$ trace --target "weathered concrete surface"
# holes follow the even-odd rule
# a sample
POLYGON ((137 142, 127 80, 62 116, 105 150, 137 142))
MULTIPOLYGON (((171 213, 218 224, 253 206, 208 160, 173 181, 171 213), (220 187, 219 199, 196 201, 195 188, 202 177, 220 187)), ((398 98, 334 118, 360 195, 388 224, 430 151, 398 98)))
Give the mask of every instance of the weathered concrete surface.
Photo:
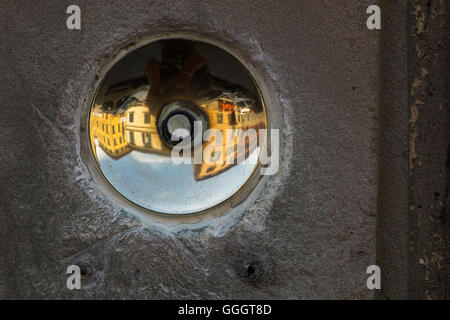
POLYGON ((375 238, 378 89, 378 32, 366 29, 366 7, 378 1, 165 1, 78 1, 82 11, 82 31, 66 30, 66 11, 69 1, 48 1, 46 5, 27 1, 3 1, 0 19, 1 29, 0 89, 1 121, 0 249, 0 297, 5 298, 276 298, 373 298, 373 293, 366 288, 366 268, 375 262, 375 238), (153 228, 145 228, 97 192, 80 157, 78 113, 97 72, 119 47, 137 34, 180 29, 203 32, 232 41, 272 81, 281 104, 288 110, 287 117, 293 125, 290 170, 284 189, 280 189, 271 209, 257 214, 256 219, 241 219, 220 237, 202 231, 179 234, 164 234, 153 228), (80 264, 84 271, 82 290, 69 291, 66 287, 66 267, 74 263, 80 264), (255 270, 255 276, 248 274, 247 267, 250 263, 255 270))
POLYGON ((448 87, 450 74, 449 65, 449 1, 430 1, 422 0, 400 1, 383 1, 384 18, 382 36, 382 102, 380 106, 380 137, 379 186, 377 240, 377 262, 382 270, 382 289, 378 297, 392 299, 448 299, 449 277, 449 199, 448 195, 449 173, 448 167, 449 125, 449 92, 448 87))
POLYGON ((450 53, 449 49, 450 37, 449 17, 450 9, 448 1, 432 1, 414 0, 409 3, 408 28, 411 36, 408 54, 410 63, 408 70, 409 84, 408 88, 409 130, 409 172, 410 180, 409 191, 410 227, 410 241, 412 249, 410 251, 410 297, 418 299, 449 299, 448 289, 450 284, 448 240, 450 230, 448 189, 449 177, 448 163, 449 139, 450 74, 450 53))

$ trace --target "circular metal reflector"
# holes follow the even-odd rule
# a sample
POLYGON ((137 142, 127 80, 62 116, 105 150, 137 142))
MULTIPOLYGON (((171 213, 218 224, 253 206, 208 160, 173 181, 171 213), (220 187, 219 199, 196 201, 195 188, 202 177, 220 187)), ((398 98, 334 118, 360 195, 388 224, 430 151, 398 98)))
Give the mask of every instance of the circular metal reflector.
POLYGON ((179 39, 169 39, 156 41, 130 52, 112 66, 103 79, 92 102, 89 123, 90 140, 93 154, 102 173, 112 186, 127 199, 140 206, 155 212, 170 214, 186 214, 207 210, 227 200, 243 187, 259 165, 259 156, 267 137, 267 117, 262 99, 252 77, 244 66, 234 57, 222 49, 202 42, 179 39))

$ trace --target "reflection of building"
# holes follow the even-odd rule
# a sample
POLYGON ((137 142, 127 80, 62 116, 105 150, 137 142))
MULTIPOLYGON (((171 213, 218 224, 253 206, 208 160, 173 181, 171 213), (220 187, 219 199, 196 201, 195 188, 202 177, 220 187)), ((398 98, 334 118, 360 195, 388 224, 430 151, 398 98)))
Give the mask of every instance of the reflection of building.
MULTIPOLYGON (((194 175, 196 180, 202 180, 216 175, 232 167, 242 157, 248 158, 249 152, 256 149, 258 141, 257 133, 259 129, 265 129, 265 116, 263 112, 255 113, 249 108, 241 108, 228 99, 219 99, 202 105, 203 110, 207 113, 210 127, 219 130, 222 135, 222 147, 215 148, 211 148, 211 154, 203 155, 210 159, 203 159, 203 164, 194 165, 194 175), (245 155, 238 154, 239 148, 237 147, 239 143, 243 143, 245 138, 245 155), (254 129, 256 133, 256 139, 250 141, 248 134, 248 129, 254 129), (231 137, 227 137, 227 129, 234 129, 235 136, 231 137), (221 154, 216 154, 216 149, 221 149, 221 154), (207 161, 211 159, 216 161, 207 161)), ((213 138, 212 141, 204 142, 202 148, 203 152, 209 146, 213 146, 216 142, 213 138)))
MULTIPOLYGON (((91 141, 97 140, 101 148, 112 158, 117 159, 130 152, 131 150, 127 143, 124 133, 124 119, 122 115, 110 112, 101 112, 100 108, 94 108, 91 114, 90 121, 90 127, 91 141)), ((95 145, 92 145, 94 153, 96 155, 95 145)))
MULTIPOLYGON (((145 94, 130 90, 128 92, 121 90, 121 96, 114 97, 117 91, 113 90, 105 101, 105 105, 93 107, 90 119, 90 127, 91 141, 97 140, 99 145, 106 154, 115 159, 119 158, 134 150, 170 156, 171 150, 161 139, 157 126, 157 117, 156 113, 143 98, 145 94)), ((222 135, 222 146, 217 148, 209 148, 213 150, 221 149, 220 154, 214 152, 205 155, 208 159, 203 159, 203 164, 194 164, 194 176, 196 180, 202 180, 216 175, 232 167, 242 156, 246 158, 249 156, 249 151, 255 150, 258 140, 253 140, 250 146, 247 130, 253 129, 257 132, 265 127, 265 112, 255 112, 252 108, 245 106, 240 106, 232 100, 225 98, 215 98, 210 100, 198 102, 199 107, 207 117, 209 127, 220 131, 222 135), (245 155, 239 155, 237 146, 245 137, 245 155), (238 134, 231 139, 227 135, 227 129, 232 129, 238 134), (213 164, 209 159, 215 159, 213 164)), ((217 143, 213 140, 204 142, 202 146, 202 154, 207 147, 217 143)), ((96 148, 93 143, 92 147, 96 156, 96 148)))
MULTIPOLYGON (((139 79, 101 88, 97 96, 96 104, 91 113, 90 127, 91 141, 98 140, 98 145, 112 158, 117 159, 134 150, 142 152, 170 156, 173 144, 169 133, 178 128, 189 128, 192 136, 192 128, 195 128, 194 121, 201 121, 204 129, 217 129, 222 135, 222 143, 214 140, 202 143, 202 155, 206 157, 201 164, 194 164, 194 176, 196 180, 202 180, 216 175, 232 167, 236 162, 247 158, 250 152, 256 149, 258 142, 258 129, 266 129, 266 117, 263 106, 254 95, 245 88, 210 75, 204 58, 198 52, 168 47, 162 50, 162 60, 150 59, 145 70, 146 78, 139 79), (231 139, 227 136, 230 129, 238 134, 231 139), (250 133, 255 134, 255 139, 247 139, 250 133), (238 148, 242 141, 246 142, 244 148, 238 148), (175 116, 184 120, 178 123, 175 116)), ((92 142, 93 151, 96 155, 95 146, 92 142)), ((259 141, 260 145, 266 141, 259 141)))
POLYGON ((96 148, 94 144, 95 138, 99 145, 106 154, 115 159, 122 157, 132 150, 126 139, 125 134, 126 114, 125 116, 124 111, 130 104, 143 99, 148 91, 148 87, 145 83, 146 79, 137 79, 137 80, 113 86, 106 91, 100 100, 96 104, 91 112, 90 121, 90 137, 94 155, 96 155, 96 148))
POLYGON ((165 145, 163 143, 158 132, 156 125, 156 115, 150 111, 150 108, 143 104, 138 105, 138 103, 129 107, 124 114, 126 123, 125 126, 125 134, 126 140, 131 148, 145 152, 149 152, 170 155, 170 149, 165 145))

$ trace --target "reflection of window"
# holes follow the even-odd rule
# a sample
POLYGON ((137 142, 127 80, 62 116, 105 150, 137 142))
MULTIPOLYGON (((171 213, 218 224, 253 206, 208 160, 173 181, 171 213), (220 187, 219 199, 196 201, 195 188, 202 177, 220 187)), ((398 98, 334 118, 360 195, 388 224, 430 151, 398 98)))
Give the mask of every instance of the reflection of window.
POLYGON ((110 144, 110 139, 108 137, 107 142, 109 146, 110 144))
POLYGON ((151 139, 150 134, 146 133, 142 133, 142 138, 143 142, 146 147, 151 147, 151 139))
POLYGON ((102 131, 105 131, 105 127, 103 123, 102 124, 102 131))
POLYGON ((116 139, 114 137, 113 141, 115 146, 117 145, 116 139))
POLYGON ((121 132, 120 128, 120 124, 118 124, 118 132, 120 133, 121 132))
MULTIPOLYGON (((122 137, 119 137, 119 143, 122 144, 122 137)), ((119 128, 120 128, 120 127, 119 126, 119 128)))
MULTIPOLYGON (((217 154, 217 156, 218 157, 214 159, 220 159, 221 157, 221 152, 220 150, 217 154)), ((216 154, 214 155, 215 157, 216 155, 216 154)), ((215 152, 214 151, 214 153, 215 153, 215 152)))
POLYGON ((111 126, 112 130, 112 134, 116 133, 115 132, 115 128, 114 125, 111 126))
POLYGON ((108 133, 108 125, 106 125, 106 133, 108 133))
POLYGON ((130 112, 129 115, 129 121, 130 123, 134 122, 134 112, 130 112))
POLYGON ((223 121, 223 114, 221 113, 217 113, 217 121, 218 123, 222 123, 223 121))
POLYGON ((129 134, 130 142, 129 140, 130 144, 135 144, 134 135, 134 131, 130 131, 129 134))
POLYGON ((213 167, 209 167, 206 171, 206 173, 209 173, 215 169, 215 166, 211 166, 213 167))
POLYGON ((149 112, 145 112, 144 115, 144 123, 150 123, 150 116, 149 112))

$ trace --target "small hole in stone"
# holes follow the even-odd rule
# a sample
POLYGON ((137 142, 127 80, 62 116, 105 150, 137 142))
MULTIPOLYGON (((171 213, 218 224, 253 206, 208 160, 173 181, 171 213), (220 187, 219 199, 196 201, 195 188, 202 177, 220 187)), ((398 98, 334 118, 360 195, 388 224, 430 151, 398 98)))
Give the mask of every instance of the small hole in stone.
POLYGON ((88 271, 86 267, 84 266, 79 266, 80 268, 80 273, 82 276, 86 276, 88 273, 88 271))
POLYGON ((75 263, 80 269, 80 275, 84 277, 88 277, 92 275, 94 272, 94 268, 91 262, 87 261, 84 259, 80 261, 79 261, 76 263, 75 263))
POLYGON ((254 281, 260 278, 265 272, 265 265, 262 261, 258 260, 247 260, 247 261, 240 263, 236 265, 236 272, 239 277, 245 278, 254 281))
POLYGON ((247 268, 247 272, 249 275, 253 275, 255 272, 255 270, 253 266, 251 265, 250 264, 247 268))

